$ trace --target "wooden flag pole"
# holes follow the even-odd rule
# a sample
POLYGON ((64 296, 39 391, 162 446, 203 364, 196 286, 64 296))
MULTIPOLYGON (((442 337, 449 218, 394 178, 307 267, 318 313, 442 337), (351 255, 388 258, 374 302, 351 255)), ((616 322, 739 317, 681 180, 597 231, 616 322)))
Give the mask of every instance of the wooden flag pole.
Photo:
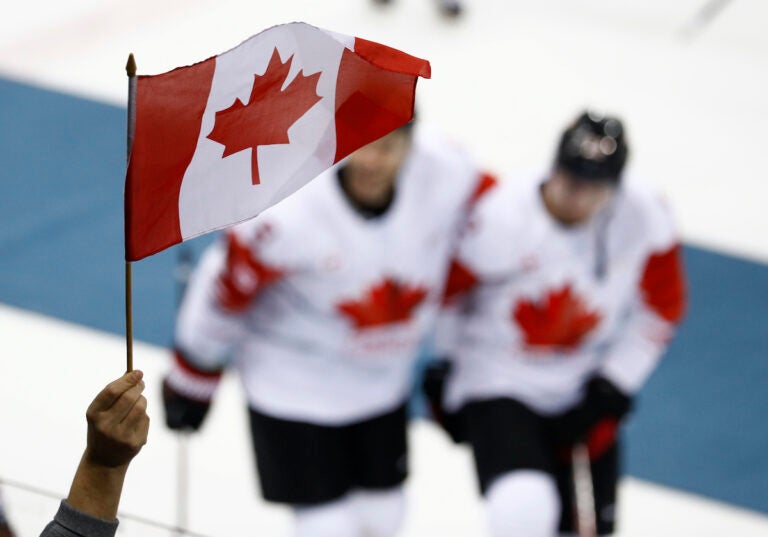
MULTIPOLYGON (((129 80, 128 91, 127 134, 127 164, 130 160, 130 156, 133 143, 135 128, 135 105, 136 83, 136 64, 134 56, 130 52, 126 66, 126 72, 129 80)), ((126 260, 125 265, 125 297, 126 319, 126 335, 127 369, 129 372, 133 370, 133 331, 132 308, 132 276, 131 263, 126 260)))
POLYGON ((132 308, 132 278, 131 263, 127 261, 125 263, 125 292, 126 322, 126 348, 127 372, 133 371, 133 343, 132 308))

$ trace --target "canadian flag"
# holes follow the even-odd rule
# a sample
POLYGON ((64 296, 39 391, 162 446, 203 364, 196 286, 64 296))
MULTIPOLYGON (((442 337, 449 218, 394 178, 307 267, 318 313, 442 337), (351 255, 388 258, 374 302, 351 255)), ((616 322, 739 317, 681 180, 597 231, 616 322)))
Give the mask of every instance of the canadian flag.
POLYGON ((353 151, 407 123, 412 118, 417 78, 430 78, 430 62, 377 43, 328 31, 299 22, 269 28, 226 52, 196 64, 153 76, 139 76, 136 82, 135 105, 135 130, 125 184, 126 261, 136 261, 190 238, 251 218, 283 199, 353 151))

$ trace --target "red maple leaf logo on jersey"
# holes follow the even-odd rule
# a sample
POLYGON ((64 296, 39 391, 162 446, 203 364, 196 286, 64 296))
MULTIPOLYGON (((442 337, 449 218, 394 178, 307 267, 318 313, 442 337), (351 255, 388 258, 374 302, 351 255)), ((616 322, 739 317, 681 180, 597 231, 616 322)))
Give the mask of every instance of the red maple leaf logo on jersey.
POLYGON ((337 305, 337 311, 345 315, 353 322, 356 329, 361 329, 407 321, 411 318, 413 310, 427 297, 427 290, 421 287, 413 287, 403 284, 392 278, 387 278, 382 282, 375 285, 367 291, 361 299, 344 301, 337 305))
POLYGON ((281 89, 287 77, 293 60, 293 55, 285 63, 281 62, 277 49, 275 48, 264 75, 254 75, 254 82, 249 100, 245 105, 239 98, 228 108, 216 112, 214 127, 206 137, 225 146, 223 158, 247 149, 252 149, 251 161, 252 165, 252 184, 260 184, 258 167, 257 146, 289 143, 287 130, 322 98, 315 92, 321 72, 306 77, 301 70, 285 89, 281 89))
POLYGON ((550 291, 543 301, 535 302, 524 300, 519 301, 514 309, 513 317, 523 332, 527 344, 533 346, 545 346, 574 347, 580 344, 586 335, 596 327, 600 319, 600 315, 588 309, 581 298, 573 292, 570 283, 561 289, 550 291))

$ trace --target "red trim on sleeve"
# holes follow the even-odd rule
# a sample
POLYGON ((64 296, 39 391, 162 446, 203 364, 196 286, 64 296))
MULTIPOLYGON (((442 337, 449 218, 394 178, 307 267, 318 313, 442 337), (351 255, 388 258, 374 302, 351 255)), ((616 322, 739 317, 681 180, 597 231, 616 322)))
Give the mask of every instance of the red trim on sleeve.
POLYGON ((197 368, 184 358, 184 354, 178 349, 174 349, 174 360, 179 369, 192 376, 200 378, 204 380, 214 380, 219 379, 222 375, 223 371, 221 370, 208 371, 197 368))
POLYGON ((239 240, 235 233, 229 231, 226 235, 227 241, 227 262, 225 270, 219 275, 217 291, 217 298, 220 306, 226 310, 236 312, 244 310, 263 288, 277 281, 285 274, 282 270, 268 265, 255 257, 250 247, 239 240))
POLYGON ((686 285, 683 267, 681 248, 678 243, 668 250, 651 255, 648 259, 640 283, 643 299, 649 307, 667 321, 678 322, 683 316, 686 305, 686 285))

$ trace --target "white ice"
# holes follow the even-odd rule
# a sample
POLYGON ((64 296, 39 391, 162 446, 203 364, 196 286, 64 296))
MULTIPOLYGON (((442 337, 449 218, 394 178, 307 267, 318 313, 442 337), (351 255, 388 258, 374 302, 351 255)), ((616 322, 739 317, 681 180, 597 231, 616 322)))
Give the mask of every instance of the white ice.
MULTIPOLYGON (((0 305, 0 338, 4 349, 0 367, 0 432, 0 476, 7 481, 1 485, 11 519, 24 537, 36 536, 56 509, 59 502, 16 487, 16 483, 64 496, 84 446, 86 426, 84 412, 93 397, 107 382, 121 374, 126 346, 122 338, 13 308, 0 305)), ((132 520, 133 515, 170 525, 179 523, 177 490, 179 450, 186 448, 188 489, 186 528, 210 537, 289 537, 290 515, 282 508, 264 502, 259 498, 242 391, 236 378, 226 376, 202 432, 183 440, 165 428, 160 400, 160 381, 169 364, 168 350, 140 343, 134 348, 134 364, 145 372, 151 422, 149 442, 130 467, 121 505, 121 535, 128 537, 168 536, 172 533, 132 520)), ((486 535, 484 513, 476 489, 469 450, 452 444, 432 423, 417 419, 410 428, 412 474, 407 486, 409 505, 402 537, 482 537, 486 535)), ((755 537, 768 535, 768 516, 628 477, 622 483, 619 507, 620 530, 616 537, 720 537, 724 536, 755 537)))

